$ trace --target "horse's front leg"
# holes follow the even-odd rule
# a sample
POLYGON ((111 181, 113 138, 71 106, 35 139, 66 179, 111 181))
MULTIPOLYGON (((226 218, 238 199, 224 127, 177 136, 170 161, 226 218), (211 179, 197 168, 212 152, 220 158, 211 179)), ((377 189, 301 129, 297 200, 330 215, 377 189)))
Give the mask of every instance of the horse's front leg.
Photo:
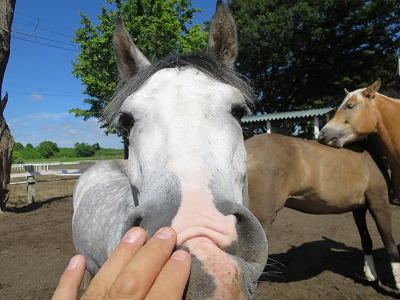
POLYGON ((391 219, 391 208, 388 200, 387 202, 381 203, 376 204, 378 205, 370 204, 370 211, 377 225, 378 229, 386 250, 389 256, 391 263, 392 270, 394 278, 396 289, 400 291, 400 260, 398 250, 392 234, 391 219))
POLYGON ((368 229, 366 221, 366 217, 367 207, 363 207, 353 211, 353 216, 358 230, 360 235, 362 248, 364 253, 364 272, 365 276, 368 281, 376 281, 378 278, 375 268, 374 262, 372 254, 372 249, 373 245, 368 229))
POLYGON ((394 195, 395 198, 397 203, 400 203, 400 169, 394 168, 391 167, 391 182, 394 195))

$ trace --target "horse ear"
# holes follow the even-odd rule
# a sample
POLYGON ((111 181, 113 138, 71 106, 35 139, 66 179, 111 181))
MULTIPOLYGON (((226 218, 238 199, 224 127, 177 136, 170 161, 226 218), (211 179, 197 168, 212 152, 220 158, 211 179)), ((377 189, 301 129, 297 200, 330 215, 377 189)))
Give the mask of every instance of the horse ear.
POLYGON ((344 89, 344 90, 346 97, 349 93, 349 92, 345 87, 344 89))
POLYGON ((379 77, 375 82, 366 88, 363 93, 366 96, 370 99, 373 99, 375 95, 375 94, 379 89, 381 85, 381 80, 379 77))
POLYGON ((231 14, 228 9, 223 3, 222 0, 218 0, 216 6, 216 10, 215 14, 211 23, 210 30, 209 38, 207 48, 207 52, 211 53, 218 57, 233 68, 238 54, 238 47, 237 32, 236 25, 231 14))
POLYGON ((150 63, 143 53, 139 50, 133 42, 129 34, 126 29, 121 17, 117 17, 114 31, 113 42, 114 49, 116 57, 119 76, 121 79, 134 76, 141 70, 146 67, 150 65, 150 63))

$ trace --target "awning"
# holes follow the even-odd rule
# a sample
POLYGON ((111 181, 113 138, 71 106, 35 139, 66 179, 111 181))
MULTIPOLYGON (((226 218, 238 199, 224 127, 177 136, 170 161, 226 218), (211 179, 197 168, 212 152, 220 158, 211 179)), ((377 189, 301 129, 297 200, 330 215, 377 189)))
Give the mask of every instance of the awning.
POLYGON ((336 108, 322 108, 324 109, 306 110, 299 111, 283 112, 273 113, 262 115, 256 115, 243 117, 241 120, 242 124, 251 123, 272 121, 290 119, 296 119, 310 117, 318 116, 322 116, 334 110, 336 108))

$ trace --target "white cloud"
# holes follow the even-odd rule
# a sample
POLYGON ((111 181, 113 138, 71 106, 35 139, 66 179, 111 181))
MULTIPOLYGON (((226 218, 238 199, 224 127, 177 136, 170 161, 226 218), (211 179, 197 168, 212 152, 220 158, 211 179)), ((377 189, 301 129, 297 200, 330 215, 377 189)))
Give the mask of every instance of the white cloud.
POLYGON ((75 117, 68 113, 56 113, 40 112, 27 115, 13 119, 8 122, 10 129, 15 141, 20 142, 24 145, 30 143, 35 146, 44 141, 51 141, 56 143, 60 147, 67 147, 72 148, 76 142, 84 142, 90 145, 97 143, 103 148, 122 148, 121 139, 115 135, 105 136, 105 130, 100 128, 101 123, 98 122, 97 119, 90 119, 86 122, 81 119, 75 117))
POLYGON ((33 100, 40 101, 44 100, 44 96, 41 94, 34 92, 32 92, 31 97, 33 100))

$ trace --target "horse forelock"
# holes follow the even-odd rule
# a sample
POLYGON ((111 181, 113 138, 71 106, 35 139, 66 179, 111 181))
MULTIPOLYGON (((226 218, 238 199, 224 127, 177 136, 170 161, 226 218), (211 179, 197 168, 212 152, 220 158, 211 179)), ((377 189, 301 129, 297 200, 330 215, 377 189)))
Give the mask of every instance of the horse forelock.
POLYGON ((236 72, 222 61, 209 54, 199 54, 195 55, 182 56, 172 55, 160 60, 146 68, 134 77, 128 79, 124 82, 121 82, 118 87, 109 104, 104 111, 102 116, 105 121, 113 127, 118 125, 120 108, 126 99, 131 95, 138 91, 149 79, 149 78, 162 69, 173 68, 194 68, 205 74, 209 77, 221 82, 232 86, 239 90, 246 102, 247 106, 252 106, 254 101, 254 92, 247 82, 245 77, 236 72))
POLYGON ((366 88, 362 88, 353 91, 346 95, 346 96, 340 105, 338 109, 339 111, 347 102, 347 101, 353 97, 358 97, 356 98, 360 101, 363 101, 363 98, 361 94, 366 88))

